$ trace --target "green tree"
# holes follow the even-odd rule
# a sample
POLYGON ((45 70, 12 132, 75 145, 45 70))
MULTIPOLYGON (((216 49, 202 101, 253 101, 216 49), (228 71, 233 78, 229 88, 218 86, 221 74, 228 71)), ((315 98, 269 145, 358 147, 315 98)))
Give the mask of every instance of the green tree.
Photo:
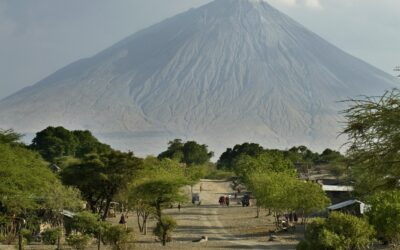
POLYGON ((111 151, 111 147, 109 145, 99 142, 98 139, 93 136, 90 131, 84 130, 86 131, 77 130, 76 131, 72 131, 72 133, 78 142, 78 145, 75 152, 75 156, 79 158, 81 158, 88 154, 102 154, 107 153, 111 151))
POLYGON ((147 157, 143 162, 143 168, 139 171, 138 176, 130 185, 126 194, 128 201, 129 208, 135 210, 138 220, 139 231, 147 235, 147 223, 149 216, 158 214, 154 203, 154 196, 150 195, 142 189, 138 193, 138 187, 149 181, 164 179, 172 180, 180 184, 177 186, 182 186, 186 184, 192 184, 194 177, 192 176, 188 177, 188 175, 192 175, 192 171, 195 171, 198 167, 196 166, 188 167, 184 164, 182 164, 175 160, 168 159, 168 158, 160 160, 154 157, 147 157))
POLYGON ((330 214, 327 219, 317 219, 308 226, 306 230, 305 239, 300 242, 297 247, 298 250, 307 250, 311 249, 320 250, 356 250, 369 249, 374 241, 375 232, 372 226, 365 220, 352 215, 334 212, 330 214))
POLYGON ((330 203, 329 199, 324 192, 319 184, 310 182, 305 182, 298 180, 292 182, 292 186, 290 186, 288 192, 290 195, 289 202, 291 203, 290 206, 293 211, 301 211, 303 220, 305 217, 306 219, 305 215, 315 212, 319 212, 325 210, 330 203))
POLYGON ((111 225, 111 223, 106 221, 101 220, 100 216, 97 214, 92 213, 87 211, 83 211, 83 212, 78 213, 73 217, 71 222, 70 225, 71 229, 73 229, 83 235, 84 235, 97 238, 98 248, 99 250, 101 246, 101 242, 104 235, 111 225))
POLYGON ((81 158, 88 154, 94 153, 97 154, 103 154, 111 151, 111 146, 101 143, 88 131, 70 131, 62 127, 49 127, 37 133, 30 146, 33 149, 37 151, 48 161, 53 162, 60 157, 71 156, 81 158))
POLYGON ((177 225, 177 224, 173 217, 169 216, 163 216, 158 222, 155 228, 154 229, 154 234, 161 240, 163 245, 165 246, 166 244, 166 242, 170 241, 171 236, 172 232, 176 229, 177 225))
POLYGON ((15 131, 11 129, 5 130, 0 129, 0 144, 19 144, 21 139, 23 135, 15 132, 15 131))
POLYGON ((222 169, 233 170, 234 166, 235 159, 242 155, 247 155, 251 157, 256 157, 260 154, 264 152, 264 148, 258 144, 254 143, 244 143, 242 144, 238 144, 233 147, 233 150, 232 148, 228 148, 220 157, 217 163, 217 168, 222 169))
POLYGON ((169 145, 167 150, 159 154, 158 158, 163 159, 167 158, 179 161, 179 162, 184 163, 188 165, 201 165, 209 162, 213 156, 213 152, 209 151, 207 145, 201 145, 194 141, 188 141, 184 143, 179 139, 175 139, 174 141, 169 141, 169 145))
POLYGON ((397 188, 400 177, 400 122, 400 91, 396 89, 386 92, 382 97, 366 97, 359 99, 354 99, 349 101, 351 107, 343 112, 346 118, 346 126, 343 133, 347 135, 349 140, 347 153, 350 159, 353 176, 356 180, 356 190, 362 194, 367 194, 377 190, 391 190, 397 188))
POLYGON ((81 191, 83 196, 91 208, 93 212, 99 211, 102 215, 103 219, 107 218, 110 204, 116 196, 127 188, 129 184, 135 177, 138 172, 142 167, 142 160, 138 158, 134 157, 133 153, 125 153, 117 151, 113 151, 109 153, 100 155, 89 155, 80 163, 67 167, 61 172, 61 176, 64 183, 76 187, 81 191))
POLYGON ((33 229, 41 222, 36 218, 41 214, 40 220, 45 220, 55 225, 60 224, 61 217, 59 211, 63 209, 77 209, 81 204, 78 191, 72 188, 64 187, 56 176, 50 170, 46 162, 42 159, 40 155, 23 147, 18 145, 0 144, 0 217, 6 218, 4 227, 11 236, 17 235, 15 224, 25 218, 26 222, 26 226, 33 229))
POLYGON ((47 161, 53 161, 57 157, 65 156, 70 155, 74 156, 78 142, 72 133, 66 129, 62 127, 49 127, 37 133, 31 144, 31 148, 38 151, 47 161))
POLYGON ((66 239, 67 244, 77 250, 85 250, 86 248, 89 244, 91 239, 90 236, 86 235, 78 234, 70 234, 66 239))
POLYGON ((238 156, 233 163, 233 169, 236 174, 240 180, 246 184, 248 184, 248 176, 252 174, 258 173, 275 172, 284 172, 290 174, 294 176, 297 173, 292 162, 284 158, 283 154, 279 152, 268 152, 264 151, 266 152, 261 153, 256 156, 252 156, 245 154, 238 156))
MULTIPOLYGON (((147 179, 147 178, 133 186, 130 191, 131 195, 131 202, 136 199, 140 199, 143 204, 147 206, 147 209, 151 207, 154 212, 160 227, 165 229, 165 234, 162 234, 166 237, 171 229, 167 223, 169 221, 168 219, 164 220, 164 216, 162 212, 163 209, 170 206, 172 204, 177 202, 182 203, 186 201, 187 199, 186 195, 182 193, 182 187, 188 183, 187 180, 179 177, 173 176, 167 174, 163 175, 157 174, 159 175, 154 175, 151 179, 147 179)), ((162 242, 164 246, 168 239, 163 238, 162 242)))
POLYGON ((133 230, 130 228, 126 228, 123 226, 119 225, 115 225, 110 227, 106 230, 105 237, 105 241, 111 245, 113 250, 124 250, 133 249, 134 245, 134 239, 135 241, 133 230))
POLYGON ((370 207, 367 212, 367 216, 369 220, 370 224, 374 226, 380 239, 391 244, 397 248, 400 244, 400 191, 396 190, 388 191, 378 192, 370 197, 368 200, 370 207))

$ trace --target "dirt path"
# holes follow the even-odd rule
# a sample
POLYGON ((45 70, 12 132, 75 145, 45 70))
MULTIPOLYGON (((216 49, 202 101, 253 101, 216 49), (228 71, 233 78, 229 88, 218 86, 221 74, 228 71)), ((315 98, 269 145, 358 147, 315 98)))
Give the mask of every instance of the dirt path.
POLYGON ((245 235, 240 232, 241 222, 246 222, 249 213, 252 221, 254 208, 243 208, 237 204, 237 200, 231 199, 231 207, 222 207, 217 203, 220 196, 230 195, 234 198, 234 192, 231 187, 231 183, 225 181, 203 180, 193 188, 193 193, 199 193, 201 200, 201 206, 184 208, 179 212, 175 210, 168 211, 177 219, 179 226, 174 239, 183 242, 190 242, 203 236, 208 236, 208 242, 200 243, 191 243, 191 248, 198 249, 196 248, 245 249, 295 249, 294 244, 281 244, 271 243, 267 241, 266 230, 260 238, 252 235, 245 235), (203 190, 200 193, 200 184, 203 190))

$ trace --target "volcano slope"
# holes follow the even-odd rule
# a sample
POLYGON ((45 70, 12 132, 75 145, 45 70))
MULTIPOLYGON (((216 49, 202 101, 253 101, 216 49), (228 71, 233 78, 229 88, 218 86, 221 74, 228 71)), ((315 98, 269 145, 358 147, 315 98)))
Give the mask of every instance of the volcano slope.
POLYGON ((268 147, 281 148, 302 144, 317 150, 329 147, 334 148, 342 143, 337 138, 341 118, 338 112, 345 107, 339 101, 362 94, 373 95, 382 94, 384 90, 399 86, 394 78, 339 49, 277 10, 264 1, 248 0, 217 0, 199 8, 190 10, 134 34, 92 57, 80 60, 65 67, 39 82, 0 101, 0 128, 12 128, 24 133, 36 132, 50 125, 62 125, 70 129, 89 129, 102 140, 120 149, 132 149, 140 155, 159 153, 172 138, 193 139, 209 145, 212 150, 219 153, 229 146, 246 141, 256 142, 268 147))

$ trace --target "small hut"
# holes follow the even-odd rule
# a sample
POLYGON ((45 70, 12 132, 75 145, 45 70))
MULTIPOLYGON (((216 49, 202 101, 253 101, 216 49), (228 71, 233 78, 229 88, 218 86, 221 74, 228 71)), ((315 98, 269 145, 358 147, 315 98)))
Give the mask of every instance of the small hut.
POLYGON ((362 216, 367 211, 368 205, 358 200, 348 200, 337 204, 335 204, 327 208, 329 213, 330 212, 336 211, 354 215, 357 216, 362 216))

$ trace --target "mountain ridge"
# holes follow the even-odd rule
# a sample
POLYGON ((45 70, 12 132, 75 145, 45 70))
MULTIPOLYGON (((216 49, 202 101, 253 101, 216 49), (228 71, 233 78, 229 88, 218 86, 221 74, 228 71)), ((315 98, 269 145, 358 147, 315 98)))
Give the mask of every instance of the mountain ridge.
POLYGON ((35 132, 49 125, 63 125, 72 129, 89 129, 102 139, 122 149, 133 149, 141 154, 156 153, 166 146, 167 141, 175 138, 192 139, 208 144, 217 152, 245 141, 254 141, 266 146, 285 147, 297 144, 305 144, 313 148, 336 147, 342 143, 337 138, 340 117, 337 112, 345 107, 336 102, 356 95, 380 94, 384 89, 398 86, 395 80, 379 70, 339 49, 263 1, 245 0, 217 0, 198 8, 193 9, 137 32, 90 58, 82 59, 63 68, 36 84, 0 101, 0 126, 12 127, 23 132, 35 132))

